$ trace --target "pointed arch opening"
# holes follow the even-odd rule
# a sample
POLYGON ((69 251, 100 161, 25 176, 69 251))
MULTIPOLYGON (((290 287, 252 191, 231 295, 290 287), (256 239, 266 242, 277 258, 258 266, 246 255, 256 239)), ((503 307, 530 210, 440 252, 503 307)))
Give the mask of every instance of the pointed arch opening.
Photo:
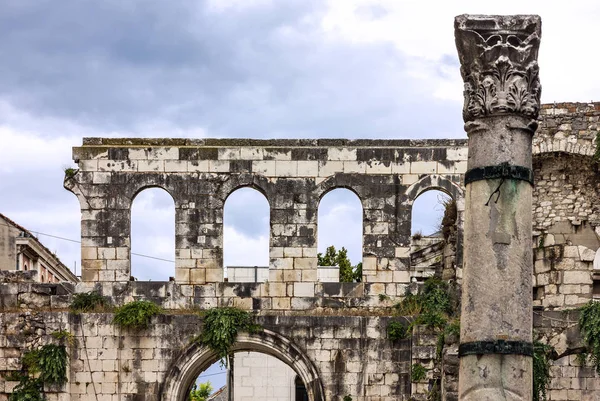
POLYGON ((269 279, 269 252, 270 230, 270 208, 268 200, 262 192, 250 187, 242 187, 232 192, 225 200, 223 220, 224 225, 223 240, 223 265, 228 282, 263 282, 269 279))
POLYGON ((324 282, 353 282, 362 281, 363 233, 363 208, 359 197, 351 190, 344 188, 336 188, 326 193, 320 200, 318 211, 318 235, 317 242, 318 254, 318 280, 324 282))
POLYGON ((151 187, 137 193, 132 202, 131 211, 131 267, 130 274, 133 280, 148 281, 168 281, 174 276, 175 256, 175 207, 174 200, 168 192, 161 188, 151 187))

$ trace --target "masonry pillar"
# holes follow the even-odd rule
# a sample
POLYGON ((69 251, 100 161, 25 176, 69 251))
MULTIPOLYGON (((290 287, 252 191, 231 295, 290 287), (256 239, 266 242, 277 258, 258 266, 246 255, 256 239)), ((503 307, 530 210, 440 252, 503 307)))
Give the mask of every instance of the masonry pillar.
POLYGON ((465 178, 464 269, 460 342, 459 401, 509 400, 530 401, 532 397, 532 209, 532 137, 537 127, 541 88, 539 83, 537 59, 542 23, 538 16, 496 16, 462 15, 455 18, 455 35, 464 83, 464 102, 463 116, 469 141, 468 163, 465 178))

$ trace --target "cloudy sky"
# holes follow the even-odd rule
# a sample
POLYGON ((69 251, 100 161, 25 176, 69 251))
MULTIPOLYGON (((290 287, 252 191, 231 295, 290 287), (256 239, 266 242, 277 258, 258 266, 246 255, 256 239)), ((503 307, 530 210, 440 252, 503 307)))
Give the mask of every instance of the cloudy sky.
MULTIPOLYGON (((463 13, 537 13, 543 17, 543 35, 540 62, 544 102, 598 100, 600 81, 596 77, 600 56, 596 44, 600 5, 597 0, 559 1, 483 1, 316 0, 98 1, 1 0, 0 11, 0 212, 34 231, 76 240, 80 237, 78 201, 62 187, 63 168, 73 166, 70 147, 80 145, 83 136, 292 138, 299 137, 384 138, 464 138, 461 118, 462 88, 453 36, 453 16, 463 13)), ((264 199, 249 189, 229 198, 226 211, 225 262, 231 265, 261 265, 267 262, 268 215, 264 199)), ((158 191, 143 193, 134 202, 133 252, 173 260, 173 200, 158 191)), ((332 244, 348 247, 353 264, 360 261, 360 205, 354 197, 331 193, 331 200, 325 197, 320 214, 319 248, 332 244)), ((137 277, 155 280, 173 275, 173 263, 134 257, 137 277)), ((79 265, 79 244, 41 235, 40 239, 69 266, 79 265)), ((434 219, 420 221, 425 233, 435 225, 434 219)), ((430 198, 428 209, 434 208, 436 195, 430 198)))

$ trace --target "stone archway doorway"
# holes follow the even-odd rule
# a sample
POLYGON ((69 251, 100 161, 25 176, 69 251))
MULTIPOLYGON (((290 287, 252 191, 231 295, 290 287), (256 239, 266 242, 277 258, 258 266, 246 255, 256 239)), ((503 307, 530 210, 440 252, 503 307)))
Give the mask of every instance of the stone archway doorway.
MULTIPOLYGON (((232 348, 231 352, 246 351, 251 351, 263 353, 274 357, 289 365, 296 373, 305 385, 309 401, 325 401, 324 389, 315 366, 301 350, 287 338, 269 330, 265 330, 261 333, 251 334, 243 333, 239 334, 235 344, 232 348)), ((218 360, 218 356, 209 348, 194 343, 184 351, 173 363, 167 373, 161 391, 160 401, 185 401, 191 386, 200 373, 218 360)))

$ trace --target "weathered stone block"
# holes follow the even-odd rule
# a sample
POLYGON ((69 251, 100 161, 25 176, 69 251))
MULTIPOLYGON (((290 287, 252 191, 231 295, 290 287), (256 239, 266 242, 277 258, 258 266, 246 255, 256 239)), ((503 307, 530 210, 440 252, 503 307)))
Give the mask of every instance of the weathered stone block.
POLYGON ((209 161, 207 160, 191 160, 187 162, 187 171, 190 172, 208 172, 209 170, 209 161))
POLYGON ((337 173, 343 173, 343 161, 319 161, 318 166, 318 177, 328 177, 336 174, 337 173))
POLYGON ((314 177, 318 176, 318 161, 297 161, 297 177, 314 177))
POLYGON ((384 162, 375 160, 375 161, 366 162, 365 171, 366 174, 391 174, 392 170, 392 168, 391 163, 387 162, 384 162))
POLYGON ((252 161, 252 169, 253 173, 271 177, 276 176, 276 171, 275 166, 276 160, 266 160, 264 161, 252 161))
POLYGON ((437 162, 423 161, 416 161, 411 163, 410 170, 411 174, 433 174, 437 173, 437 162))
POLYGON ((275 269, 293 269, 294 267, 294 258, 278 258, 274 259, 271 259, 271 261, 270 265, 275 269))
POLYGON ((174 160, 165 160, 164 164, 165 170, 165 172, 187 172, 188 170, 188 161, 174 160))
POLYGON ((329 148, 327 151, 327 159, 330 161, 353 161, 357 160, 357 150, 349 148, 329 148))
POLYGON ((137 163, 137 171, 140 172, 163 172, 165 171, 164 162, 163 160, 139 160, 137 163))
MULTIPOLYGON (((205 271, 206 282, 209 283, 222 282, 223 280, 223 269, 221 268, 206 268, 205 271)), ((191 277, 191 270, 190 272, 190 279, 191 277)))
POLYGON ((244 160, 263 160, 264 155, 263 154, 263 150, 262 148, 252 147, 242 147, 240 150, 240 158, 244 160))
POLYGON ((294 297, 314 297, 315 295, 315 288, 314 283, 309 283, 297 282, 293 284, 294 291, 293 294, 294 297))
POLYGON ((190 269, 186 268, 180 268, 176 267, 175 272, 175 278, 176 282, 181 283, 189 283, 190 281, 190 269))
POLYGON ((344 161, 343 164, 343 172, 346 174, 365 174, 366 172, 366 165, 364 162, 350 161, 344 161))
POLYGON ((592 281, 591 276, 591 271, 563 271, 563 284, 587 284, 592 281))
POLYGON ((289 310, 291 307, 291 302, 290 298, 275 297, 273 298, 272 299, 272 305, 273 309, 278 310, 289 310))
POLYGON ((208 171, 212 173, 224 173, 229 172, 230 168, 230 164, 229 161, 217 160, 209 160, 208 171))
POLYGON ((417 174, 404 174, 401 176, 402 180, 402 184, 405 185, 411 185, 415 183, 419 180, 419 175, 417 174))
POLYGON ((298 174, 298 161, 275 161, 275 175, 279 177, 296 177, 298 174))
POLYGON ((317 259, 315 258, 294 258, 294 269, 306 270, 309 269, 317 269, 317 259))

